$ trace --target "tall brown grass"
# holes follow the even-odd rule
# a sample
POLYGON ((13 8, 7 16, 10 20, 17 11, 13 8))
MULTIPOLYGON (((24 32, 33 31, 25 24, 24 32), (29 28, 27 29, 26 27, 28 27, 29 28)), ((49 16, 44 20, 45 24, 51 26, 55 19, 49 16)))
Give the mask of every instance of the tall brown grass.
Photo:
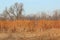
POLYGON ((31 32, 38 30, 39 28, 39 32, 41 30, 45 30, 53 28, 60 28, 60 20, 36 20, 38 21, 34 20, 17 20, 13 21, 0 21, 0 31, 7 31, 11 32, 9 31, 13 32, 17 32, 26 31, 30 32, 28 31, 33 31, 31 32))

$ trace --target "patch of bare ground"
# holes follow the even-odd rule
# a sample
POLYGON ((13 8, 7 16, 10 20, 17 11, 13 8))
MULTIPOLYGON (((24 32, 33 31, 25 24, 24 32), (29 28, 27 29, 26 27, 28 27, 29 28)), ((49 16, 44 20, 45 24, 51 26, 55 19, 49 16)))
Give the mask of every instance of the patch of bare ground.
POLYGON ((44 31, 38 32, 27 32, 15 33, 0 33, 0 40, 60 40, 60 29, 56 29, 58 28, 54 29, 49 29, 44 31))

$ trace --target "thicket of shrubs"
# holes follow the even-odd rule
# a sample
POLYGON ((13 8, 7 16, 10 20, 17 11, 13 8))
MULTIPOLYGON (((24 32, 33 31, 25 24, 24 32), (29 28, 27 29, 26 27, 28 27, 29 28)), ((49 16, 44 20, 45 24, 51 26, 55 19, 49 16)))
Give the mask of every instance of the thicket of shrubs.
MULTIPOLYGON (((38 20, 39 18, 39 20, 43 19, 48 20, 60 20, 60 10, 56 10, 54 11, 52 16, 48 15, 50 13, 46 14, 45 12, 41 12, 41 15, 40 15, 36 13, 38 15, 32 15, 34 16, 28 15, 26 16, 22 14, 23 10, 24 10, 23 7, 23 3, 15 3, 15 4, 11 6, 11 7, 7 9, 7 8, 2 12, 0 16, 0 20, 26 20, 24 19, 33 20, 38 20)), ((51 12, 51 14, 52 14, 52 13, 51 12)))

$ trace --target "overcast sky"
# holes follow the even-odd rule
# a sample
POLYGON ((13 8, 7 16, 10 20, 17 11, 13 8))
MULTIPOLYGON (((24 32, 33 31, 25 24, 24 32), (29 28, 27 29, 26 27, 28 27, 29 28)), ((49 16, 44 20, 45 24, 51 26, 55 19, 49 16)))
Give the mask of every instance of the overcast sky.
POLYGON ((2 12, 5 8, 6 6, 8 8, 9 7, 15 3, 18 2, 18 3, 22 2, 24 5, 24 9, 26 14, 34 13, 44 11, 52 11, 58 9, 60 9, 60 0, 0 0, 0 12, 2 12))

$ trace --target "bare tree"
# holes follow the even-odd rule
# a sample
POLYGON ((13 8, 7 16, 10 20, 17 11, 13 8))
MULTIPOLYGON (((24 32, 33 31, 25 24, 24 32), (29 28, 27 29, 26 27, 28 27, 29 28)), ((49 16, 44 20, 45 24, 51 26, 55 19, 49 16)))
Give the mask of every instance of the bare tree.
POLYGON ((3 15, 6 21, 7 20, 9 19, 10 20, 14 20, 19 19, 24 16, 22 16, 23 4, 21 3, 16 3, 8 9, 7 8, 3 11, 3 15))
POLYGON ((47 16, 45 12, 42 12, 41 15, 41 19, 46 19, 46 15, 47 16))
POLYGON ((23 10, 23 4, 21 2, 20 4, 16 3, 15 4, 13 7, 14 11, 15 12, 17 16, 16 17, 17 19, 21 19, 19 18, 23 15, 21 15, 23 10))
POLYGON ((58 16, 58 11, 54 11, 54 13, 52 17, 53 20, 58 20, 59 18, 58 19, 59 14, 58 16))
POLYGON ((7 9, 7 8, 3 11, 3 15, 6 21, 7 20, 8 20, 12 18, 7 9))

